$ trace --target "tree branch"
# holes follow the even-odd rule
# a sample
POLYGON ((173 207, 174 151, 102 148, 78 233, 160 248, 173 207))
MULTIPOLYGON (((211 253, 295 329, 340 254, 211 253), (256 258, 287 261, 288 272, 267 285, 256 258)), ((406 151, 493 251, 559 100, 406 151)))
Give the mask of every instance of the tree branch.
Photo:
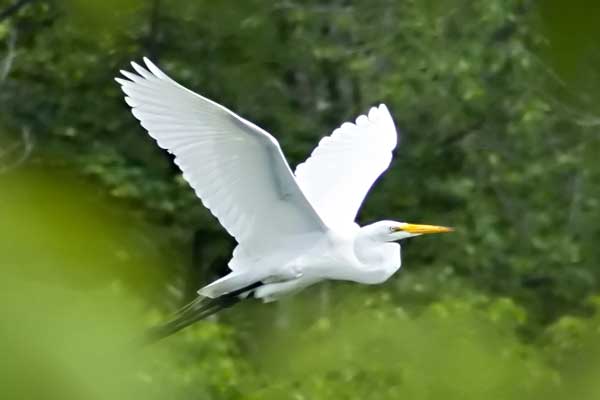
POLYGON ((0 12, 0 22, 8 18, 17 12, 26 5, 36 0, 18 0, 0 12))
POLYGON ((7 51, 6 55, 2 61, 2 65, 0 67, 0 85, 2 85, 7 78, 9 74, 16 56, 15 47, 16 47, 17 33, 16 29, 11 29, 7 41, 7 51))
POLYGON ((0 164, 0 175, 18 167, 24 163, 28 159, 32 152, 34 143, 33 142, 33 138, 30 131, 26 126, 22 128, 21 142, 17 142, 6 148, 0 150, 0 161, 4 158, 8 158, 22 147, 22 151, 16 158, 14 161, 7 161, 4 166, 0 164))

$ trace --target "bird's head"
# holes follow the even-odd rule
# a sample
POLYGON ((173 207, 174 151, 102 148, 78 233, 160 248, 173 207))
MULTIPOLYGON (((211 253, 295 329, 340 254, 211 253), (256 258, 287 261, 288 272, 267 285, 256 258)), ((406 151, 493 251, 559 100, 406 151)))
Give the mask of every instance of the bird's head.
POLYGON ((454 230, 451 228, 442 226, 415 224, 387 220, 375 223, 367 227, 371 235, 379 240, 387 242, 392 242, 411 237, 418 236, 425 234, 450 232, 454 230))

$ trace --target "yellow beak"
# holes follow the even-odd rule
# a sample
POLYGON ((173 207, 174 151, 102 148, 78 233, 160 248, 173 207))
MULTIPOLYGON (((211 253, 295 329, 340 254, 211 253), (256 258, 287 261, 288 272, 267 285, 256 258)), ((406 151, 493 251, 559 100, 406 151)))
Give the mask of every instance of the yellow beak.
POLYGON ((403 231, 408 232, 414 234, 425 234, 438 233, 451 232, 455 229, 448 227, 431 225, 409 224, 404 224, 403 226, 396 228, 396 231, 403 231))

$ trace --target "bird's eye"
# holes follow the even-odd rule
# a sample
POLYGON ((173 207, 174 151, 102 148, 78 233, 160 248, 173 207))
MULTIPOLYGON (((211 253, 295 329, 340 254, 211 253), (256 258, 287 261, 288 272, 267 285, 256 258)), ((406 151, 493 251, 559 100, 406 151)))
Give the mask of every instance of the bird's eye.
POLYGON ((394 227, 389 227, 388 229, 390 233, 396 232, 395 231, 394 227))

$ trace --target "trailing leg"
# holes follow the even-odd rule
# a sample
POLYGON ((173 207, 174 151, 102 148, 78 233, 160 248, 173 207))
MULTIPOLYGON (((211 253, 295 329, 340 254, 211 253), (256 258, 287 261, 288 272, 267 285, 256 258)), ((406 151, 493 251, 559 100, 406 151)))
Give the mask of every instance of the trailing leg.
POLYGON ((175 333, 198 321, 206 318, 224 309, 232 307, 243 299, 241 296, 261 286, 262 282, 257 282, 242 288, 213 299, 202 297, 198 297, 191 302, 184 306, 174 314, 170 321, 158 326, 150 328, 147 332, 143 340, 144 344, 151 344, 175 333))

